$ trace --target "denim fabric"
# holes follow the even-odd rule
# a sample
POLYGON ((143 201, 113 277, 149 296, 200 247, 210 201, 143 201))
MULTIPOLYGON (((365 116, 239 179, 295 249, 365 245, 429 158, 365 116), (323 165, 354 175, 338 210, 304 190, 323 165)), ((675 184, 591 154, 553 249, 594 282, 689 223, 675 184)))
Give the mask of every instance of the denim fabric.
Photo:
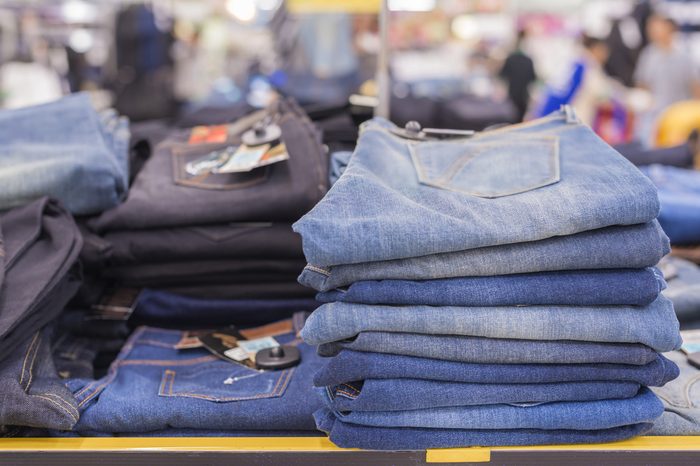
POLYGON ((130 265, 135 264, 228 259, 303 259, 300 236, 293 232, 289 224, 255 223, 229 223, 231 224, 197 226, 178 228, 123 231, 105 234, 100 240, 105 242, 109 250, 104 259, 111 265, 130 265))
POLYGON ((267 110, 243 118, 229 127, 230 141, 218 144, 186 144, 189 130, 173 135, 158 146, 137 177, 125 202, 90 222, 92 228, 100 232, 138 229, 169 228, 243 221, 284 222, 295 221, 317 202, 327 191, 327 157, 323 150, 317 130, 299 107, 291 101, 282 100, 267 110), (283 140, 290 156, 289 160, 243 174, 224 174, 190 177, 185 170, 187 163, 232 144, 238 145, 242 134, 260 120, 269 116, 280 126, 283 140))
POLYGON ((13 209, 0 215, 0 222, 3 230, 5 255, 4 259, 5 273, 0 298, 0 360, 11 354, 14 349, 59 314, 78 289, 80 282, 78 272, 74 268, 82 243, 78 229, 69 213, 53 201, 43 198, 25 206, 13 209))
POLYGON ((270 299, 248 300, 228 300, 200 299, 181 296, 165 292, 146 289, 142 291, 135 310, 130 319, 135 322, 148 325, 157 325, 162 327, 191 328, 197 327, 204 328, 233 324, 239 326, 255 326, 286 318, 299 311, 311 311, 317 307, 318 303, 312 299, 296 298, 274 300, 270 299))
POLYGON ((549 384, 559 382, 601 381, 626 381, 648 386, 660 386, 679 376, 678 367, 672 362, 660 355, 656 355, 649 363, 642 366, 614 364, 473 364, 389 354, 343 350, 335 356, 325 361, 324 365, 314 377, 314 386, 336 385, 354 381, 369 379, 395 379, 404 378, 451 382, 458 382, 482 384, 549 384))
POLYGON ((0 426, 8 425, 55 429, 71 429, 78 420, 79 415, 76 402, 71 393, 59 379, 54 366, 49 342, 50 336, 46 330, 32 335, 17 348, 4 354, 4 359, 0 364, 0 400, 0 426))
POLYGON ((653 266, 664 256, 670 252, 669 242, 658 223, 654 222, 626 227, 612 227, 538 241, 491 247, 398 260, 360 263, 322 268, 311 265, 306 267, 299 278, 300 283, 321 291, 326 291, 364 280, 398 279, 417 280, 472 276, 487 276, 550 271, 598 269, 641 268, 653 266))
POLYGON ((664 291, 664 295, 673 302, 675 312, 680 322, 685 323, 700 320, 700 267, 693 263, 685 260, 670 256, 661 261, 662 271, 668 271, 671 275, 668 288, 664 291))
POLYGON ((351 411, 355 412, 370 411, 382 412, 391 411, 428 410, 433 408, 499 404, 520 405, 566 401, 582 401, 631 398, 639 393, 640 385, 633 382, 573 382, 525 384, 512 383, 480 384, 460 383, 403 378, 397 379, 366 379, 362 381, 350 382, 324 388, 328 406, 335 411, 351 411))
POLYGON ((179 261, 159 263, 148 263, 109 267, 103 271, 103 276, 120 282, 129 286, 159 288, 182 285, 190 286, 198 284, 210 285, 215 284, 294 282, 296 278, 304 266, 304 261, 299 259, 221 259, 219 260, 189 261, 179 261))
POLYGON ((346 169, 352 155, 352 151, 338 151, 331 153, 330 157, 329 172, 329 182, 331 187, 337 181, 346 169))
POLYGON ((125 195, 128 187, 128 142, 129 138, 128 121, 112 112, 96 113, 87 94, 74 94, 48 104, 0 112, 0 139, 3 143, 0 153, 0 210, 21 205, 43 196, 49 196, 59 199, 73 214, 95 214, 117 205, 125 195))
POLYGON ((378 427, 406 427, 479 430, 499 429, 588 430, 598 430, 654 421, 663 414, 663 405, 656 395, 647 388, 642 388, 637 395, 631 398, 589 401, 568 401, 538 404, 529 406, 513 406, 502 404, 453 407, 397 411, 334 412, 342 422, 378 427))
POLYGON ((659 216, 659 221, 673 244, 693 244, 700 243, 700 173, 696 171, 660 165, 652 165, 648 167, 643 167, 642 171, 651 179, 658 188, 661 205, 661 210, 659 216))
POLYGON ((181 331, 142 327, 136 330, 112 365, 108 375, 100 380, 73 379, 67 382, 78 402, 81 416, 75 430, 81 432, 93 431, 116 433, 157 431, 167 429, 242 430, 313 430, 312 412, 320 406, 320 401, 313 391, 311 379, 321 364, 312 347, 302 343, 296 336, 306 315, 299 313, 291 320, 256 329, 256 336, 271 335, 282 344, 297 345, 301 352, 302 360, 299 366, 279 371, 260 372, 222 360, 203 349, 178 350, 173 347, 184 336, 181 331))
POLYGON ((629 225, 649 222, 658 216, 659 204, 655 188, 634 166, 596 136, 591 129, 572 118, 571 111, 562 111, 532 122, 490 131, 463 140, 415 142, 392 134, 393 124, 377 118, 364 125, 357 147, 345 172, 324 198, 293 227, 302 235, 305 255, 309 263, 318 267, 414 257, 491 246, 533 241, 616 225, 629 225))
POLYGON ((371 427, 342 422, 328 409, 322 409, 314 413, 317 428, 329 434, 329 439, 336 445, 343 448, 356 448, 380 450, 421 450, 431 448, 453 448, 473 446, 532 445, 591 443, 611 442, 642 435, 653 426, 649 422, 602 430, 543 430, 529 429, 483 430, 440 429, 424 428, 393 428, 371 427))
POLYGON ((651 304, 666 286, 661 272, 653 268, 572 272, 568 271, 485 277, 472 277, 418 281, 385 280, 381 281, 365 281, 354 283, 346 290, 338 290, 317 294, 317 300, 324 302, 337 301, 370 304, 449 306, 501 306, 524 305, 574 305, 585 306, 630 305, 641 306, 651 304))
POLYGON ((655 423, 650 435, 700 435, 700 370, 687 362, 687 358, 684 353, 677 351, 665 355, 680 367, 680 377, 663 387, 653 389, 656 394, 663 402, 665 410, 663 416, 655 423))
POLYGON ((330 303, 320 306, 307 320, 301 335, 307 343, 316 345, 351 338, 359 333, 368 331, 401 332, 436 335, 459 335, 511 339, 538 340, 570 340, 592 342, 638 343, 644 344, 660 352, 678 349, 681 344, 679 325, 674 313, 671 301, 660 295, 653 303, 644 307, 584 307, 562 306, 490 307, 383 306, 348 303, 330 303))
POLYGON ((318 347, 319 354, 323 356, 336 356, 343 348, 359 351, 385 353, 443 360, 483 364, 622 364, 645 365, 657 359, 657 353, 652 349, 643 345, 635 344, 558 341, 516 340, 459 336, 429 335, 393 332, 361 332, 354 340, 323 344, 318 347))

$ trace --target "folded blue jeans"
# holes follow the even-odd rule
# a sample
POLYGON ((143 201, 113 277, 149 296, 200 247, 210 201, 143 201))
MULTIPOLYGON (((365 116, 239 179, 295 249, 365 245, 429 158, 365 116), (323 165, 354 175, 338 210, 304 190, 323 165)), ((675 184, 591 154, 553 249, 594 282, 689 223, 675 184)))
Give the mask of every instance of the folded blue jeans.
POLYGON ((0 139, 3 143, 0 153, 0 210, 20 205, 43 196, 49 196, 60 200, 65 207, 74 214, 96 214, 117 205, 126 194, 128 187, 128 148, 129 136, 128 121, 112 112, 99 113, 95 111, 87 94, 78 93, 47 104, 0 112, 0 139))
POLYGON ((700 173, 694 170, 673 167, 655 164, 641 169, 653 182, 657 186, 661 205, 659 216, 659 221, 673 244, 695 244, 700 243, 700 173))
POLYGON ((355 339, 323 344, 317 348, 320 356, 334 356, 344 349, 412 356, 426 358, 484 364, 622 364, 645 365, 655 360, 658 353, 648 346, 637 344, 584 342, 561 340, 547 341, 503 339, 461 336, 433 335, 393 332, 361 332, 355 339))
POLYGON ((680 348, 681 342, 678 322, 674 313, 672 303, 666 297, 660 296, 653 303, 644 307, 617 306, 602 307, 545 306, 505 307, 442 307, 420 306, 384 306, 337 302, 324 304, 311 314, 302 331, 302 337, 308 344, 317 345, 351 338, 362 332, 402 332, 431 335, 458 335, 495 338, 549 341, 564 340, 617 343, 640 343, 648 346, 659 352, 671 351, 680 348))
POLYGON ((662 355, 658 355, 645 365, 600 364, 475 364, 382 353, 342 350, 336 356, 326 359, 324 364, 314 377, 314 385, 319 387, 369 379, 397 379, 402 378, 478 384, 548 384, 560 382, 602 381, 626 381, 648 386, 661 386, 679 376, 679 367, 662 355))
POLYGON ((654 268, 629 269, 570 271, 479 277, 468 277, 418 281, 396 280, 362 281, 352 284, 347 288, 317 294, 317 300, 326 303, 335 301, 368 304, 450 306, 465 306, 562 305, 585 306, 606 306, 619 305, 642 306, 651 304, 666 286, 661 272, 654 268))
MULTIPOLYGON (((623 399, 610 399, 590 401, 567 401, 517 406, 503 404, 445 407, 440 408, 394 411, 361 411, 333 412, 342 422, 378 427, 409 427, 443 429, 487 430, 494 429, 599 430, 641 423, 653 422, 663 414, 663 404, 655 394, 647 388, 642 388, 635 397, 623 399)), ((325 395, 327 405, 330 401, 326 390, 320 389, 325 395)))
POLYGON ((318 303, 310 298, 270 299, 238 299, 234 300, 194 298, 156 290, 146 289, 141 292, 131 320, 147 325, 157 325, 161 327, 193 328, 197 327, 201 328, 234 323, 240 327, 260 325, 287 318, 295 312, 302 311, 310 311, 318 307, 318 303))
POLYGON ((525 429, 488 430, 439 429, 425 428, 399 428, 371 427, 342 422, 326 407, 313 413, 318 429, 328 433, 330 441, 342 448, 357 448, 379 450, 420 450, 432 448, 453 448, 475 446, 530 445, 596 443, 619 441, 643 434, 651 429, 652 423, 643 423, 602 430, 547 430, 525 429))
POLYGON ((639 383, 614 381, 604 382, 595 381, 523 384, 514 383, 504 384, 463 383, 403 378, 395 379, 368 379, 340 384, 324 388, 329 407, 335 411, 375 411, 380 412, 391 411, 426 410, 435 408, 498 404, 525 405, 566 401, 583 401, 632 398, 639 392, 640 387, 639 383))
POLYGON ((676 363, 680 369, 680 377, 663 387, 652 389, 664 404, 664 412, 661 418, 656 421, 650 435, 681 436, 686 435, 700 435, 700 369, 690 365, 685 354, 679 351, 665 354, 670 359, 676 363))
POLYGON ((313 348, 305 344, 296 336, 303 323, 305 313, 296 313, 292 319, 256 329, 256 338, 265 335, 272 336, 281 344, 295 345, 300 349, 302 360, 298 366, 278 371, 261 372, 218 358, 202 348, 177 350, 175 346, 186 334, 180 331, 141 327, 135 331, 111 366, 108 375, 99 380, 73 379, 66 381, 77 401, 82 416, 74 431, 118 433, 159 431, 170 428, 182 429, 229 430, 314 430, 312 414, 322 403, 313 392, 311 377, 321 366, 313 348))
POLYGON ((631 164, 577 119, 569 107, 547 117, 522 124, 480 133, 470 138, 418 141, 395 134, 397 129, 391 122, 377 118, 363 124, 356 149, 344 173, 320 202, 293 227, 302 235, 305 255, 309 263, 319 267, 414 257, 491 246, 533 241, 616 225, 632 225, 652 221, 660 211, 655 186, 631 164))
POLYGON ((657 221, 624 227, 617 226, 535 241, 488 247, 403 259, 321 267, 311 264, 306 266, 299 278, 300 283, 320 291, 327 291, 359 281, 391 279, 420 280, 474 276, 488 276, 551 271, 601 269, 642 268, 653 266, 670 251, 669 241, 657 221))

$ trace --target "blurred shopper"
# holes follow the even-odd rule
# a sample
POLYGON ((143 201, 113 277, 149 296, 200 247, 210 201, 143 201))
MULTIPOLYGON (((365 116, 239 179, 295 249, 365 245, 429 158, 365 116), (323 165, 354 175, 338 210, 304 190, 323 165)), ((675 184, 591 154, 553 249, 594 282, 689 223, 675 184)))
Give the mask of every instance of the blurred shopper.
POLYGON ((523 50, 523 43, 527 36, 525 29, 518 32, 514 49, 506 59, 498 75, 507 82, 509 98, 516 108, 518 121, 522 121, 525 115, 530 98, 529 87, 536 79, 535 71, 533 61, 523 50))
POLYGON ((648 90, 652 94, 653 103, 647 114, 640 118, 638 135, 643 141, 650 142, 654 137, 656 120, 664 109, 675 103, 700 96, 700 83, 695 69, 688 53, 684 52, 678 45, 676 41, 677 27, 674 21, 658 14, 653 14, 647 24, 647 33, 650 43, 641 53, 635 73, 636 85, 648 90))

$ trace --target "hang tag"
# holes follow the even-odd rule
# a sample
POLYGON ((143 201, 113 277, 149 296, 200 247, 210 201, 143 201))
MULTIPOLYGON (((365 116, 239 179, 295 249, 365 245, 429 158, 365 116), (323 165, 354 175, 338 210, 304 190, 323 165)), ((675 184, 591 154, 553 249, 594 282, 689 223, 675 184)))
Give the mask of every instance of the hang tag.
POLYGON ((198 338, 203 346, 213 354, 226 361, 243 365, 250 368, 255 369, 254 361, 249 358, 238 360, 228 355, 233 354, 238 354, 238 352, 226 354, 231 350, 238 349, 238 342, 245 339, 237 329, 232 326, 225 328, 216 330, 200 336, 198 338))
POLYGON ((225 165, 238 150, 238 146, 228 146, 225 149, 211 152, 202 157, 187 163, 185 166, 185 171, 190 175, 195 176, 206 173, 210 173, 225 165))
POLYGON ((107 289, 103 294, 99 302, 91 306, 91 312, 87 315, 87 319, 102 320, 128 320, 131 315, 134 311, 141 293, 141 288, 116 287, 107 289))
POLYGON ((265 349, 279 346, 279 343, 272 337, 266 337, 260 338, 253 340, 242 340, 238 341, 238 346, 243 350, 250 355, 251 359, 254 359, 254 355, 259 351, 265 349))
POLYGON ((240 347, 236 347, 225 351, 224 354, 227 357, 237 362, 241 362, 247 360, 245 359, 250 359, 248 353, 244 349, 240 347))
POLYGON ((226 141, 228 137, 228 127, 225 125, 216 125, 214 126, 197 126, 192 128, 188 142, 188 144, 217 143, 222 143, 226 141))
POLYGON ((273 147, 268 144, 259 146, 251 147, 243 145, 234 153, 224 165, 213 170, 214 173, 229 173, 248 172, 261 167, 270 165, 290 159, 285 144, 279 144, 273 147))

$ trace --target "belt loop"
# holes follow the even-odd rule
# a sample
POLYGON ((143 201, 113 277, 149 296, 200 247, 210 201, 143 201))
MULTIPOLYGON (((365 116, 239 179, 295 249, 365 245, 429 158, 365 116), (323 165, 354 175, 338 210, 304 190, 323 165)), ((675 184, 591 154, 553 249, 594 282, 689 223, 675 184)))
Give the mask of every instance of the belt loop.
POLYGON ((565 112, 566 118, 566 122, 569 124, 575 124, 580 123, 580 121, 577 116, 572 106, 570 105, 562 105, 561 107, 561 111, 565 112))

